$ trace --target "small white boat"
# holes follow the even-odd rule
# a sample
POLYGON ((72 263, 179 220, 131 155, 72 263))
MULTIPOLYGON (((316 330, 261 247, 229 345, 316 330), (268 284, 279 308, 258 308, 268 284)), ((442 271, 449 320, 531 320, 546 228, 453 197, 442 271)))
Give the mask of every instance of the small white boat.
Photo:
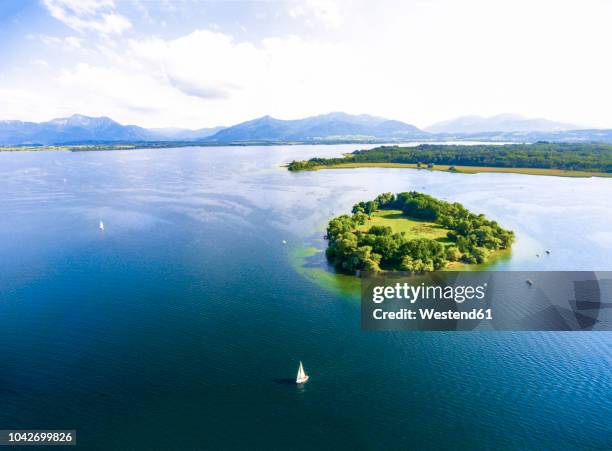
POLYGON ((287 244, 287 241, 286 240, 282 240, 283 245, 284 244, 287 244))
POLYGON ((296 379, 296 384, 301 384, 306 382, 309 378, 309 376, 305 373, 302 362, 300 360, 300 363, 296 379))
POLYGON ((100 220, 99 225, 99 229, 102 231, 104 231, 104 224, 102 220, 100 220))
POLYGON ((527 279, 526 282, 528 285, 533 285, 533 282, 529 279, 527 279))

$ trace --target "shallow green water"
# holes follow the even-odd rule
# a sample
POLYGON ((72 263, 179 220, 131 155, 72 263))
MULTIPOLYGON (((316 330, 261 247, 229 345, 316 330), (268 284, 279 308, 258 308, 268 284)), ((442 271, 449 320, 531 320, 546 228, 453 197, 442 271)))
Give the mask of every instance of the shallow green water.
POLYGON ((0 153, 0 428, 77 428, 80 447, 91 449, 349 448, 603 448, 610 445, 612 333, 377 333, 360 331, 359 308, 348 290, 329 289, 339 281, 326 274, 327 287, 315 282, 296 263, 296 254, 312 245, 321 247, 321 230, 328 218, 349 210, 352 204, 386 191, 420 190, 462 204, 495 219, 518 234, 511 258, 497 262, 494 269, 555 270, 610 270, 612 266, 612 180, 539 177, 508 174, 471 175, 397 169, 361 169, 290 173, 278 166, 286 161, 353 150, 353 146, 236 147, 77 153, 60 152, 0 153), (294 376, 301 359, 312 379, 301 388, 287 382, 294 376), (100 218, 107 226, 103 234, 97 229, 100 218))

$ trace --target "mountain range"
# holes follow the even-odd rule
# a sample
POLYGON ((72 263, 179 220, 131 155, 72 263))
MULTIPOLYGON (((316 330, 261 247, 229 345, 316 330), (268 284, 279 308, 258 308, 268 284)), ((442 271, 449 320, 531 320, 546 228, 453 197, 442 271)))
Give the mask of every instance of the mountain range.
POLYGON ((179 141, 194 141, 203 139, 219 131, 223 127, 207 128, 193 130, 174 128, 168 128, 148 129, 133 125, 123 125, 107 117, 92 117, 76 114, 66 118, 60 118, 40 123, 11 120, 0 121, 0 145, 40 145, 121 142, 179 141))
POLYGON ((153 138, 157 140, 168 140, 168 139, 176 141, 195 141, 203 139, 213 135, 225 127, 217 126, 219 127, 203 128, 193 130, 180 128, 152 128, 147 130, 153 134, 153 138))
POLYGON ((575 130, 581 128, 575 125, 547 120, 542 118, 526 118, 522 116, 513 114, 501 114, 492 117, 472 116, 465 116, 437 123, 425 128, 425 131, 432 133, 470 134, 488 132, 555 132, 569 130, 575 130))
POLYGON ((0 121, 0 144, 8 145, 37 144, 45 145, 52 144, 59 144, 69 142, 90 142, 104 139, 111 141, 140 141, 150 138, 150 133, 145 129, 137 126, 127 125, 122 125, 106 117, 93 118, 76 114, 68 118, 60 118, 40 123, 18 121, 12 120, 0 121))
POLYGON ((211 136, 207 141, 222 142, 263 141, 313 141, 361 139, 412 139, 426 137, 427 134, 412 125, 401 122, 368 115, 350 115, 345 113, 337 112, 294 120, 282 120, 267 116, 245 122, 226 128, 211 136))
POLYGON ((191 130, 179 128, 154 128, 148 129, 133 125, 123 125, 106 117, 90 117, 76 114, 67 118, 61 118, 39 123, 16 121, 0 121, 0 145, 38 145, 90 143, 173 141, 190 141, 218 143, 265 142, 352 140, 373 140, 388 139, 393 140, 426 138, 427 134, 412 125, 397 121, 366 115, 351 115, 344 113, 331 113, 297 120, 282 120, 266 116, 225 128, 219 127, 191 130))
POLYGON ((189 142, 212 145, 221 144, 317 142, 385 142, 452 140, 514 141, 529 142, 540 140, 563 141, 612 141, 612 130, 581 129, 572 125, 541 119, 532 119, 507 114, 486 118, 475 116, 467 116, 435 124, 423 130, 404 122, 367 115, 353 115, 337 112, 293 120, 283 120, 266 116, 227 127, 204 128, 193 130, 178 128, 145 128, 133 125, 123 125, 107 117, 92 117, 76 114, 67 118, 60 118, 38 123, 13 120, 0 121, 0 145, 44 145, 112 143, 189 142))

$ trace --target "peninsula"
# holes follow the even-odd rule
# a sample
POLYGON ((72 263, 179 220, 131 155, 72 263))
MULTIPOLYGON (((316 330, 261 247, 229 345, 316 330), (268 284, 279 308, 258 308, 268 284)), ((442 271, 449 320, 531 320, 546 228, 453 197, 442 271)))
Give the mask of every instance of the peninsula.
POLYGON ((314 170, 332 168, 379 167, 401 167, 470 173, 483 172, 511 172, 535 175, 546 175, 584 177, 595 176, 612 177, 612 145, 599 143, 555 143, 540 142, 532 144, 520 144, 498 145, 493 144, 471 145, 458 145, 426 144, 405 147, 395 146, 382 146, 367 150, 357 150, 343 157, 333 158, 313 158, 309 160, 291 162, 287 167, 291 171, 314 170))
POLYGON ((353 205, 352 215, 342 215, 332 219, 327 226, 328 246, 326 252, 327 259, 340 271, 351 274, 363 271, 397 270, 415 272, 425 272, 444 269, 451 264, 485 263, 494 252, 509 248, 514 240, 514 233, 499 226, 496 222, 471 212, 459 203, 449 203, 419 192, 404 192, 396 195, 389 193, 381 194, 373 200, 353 205))

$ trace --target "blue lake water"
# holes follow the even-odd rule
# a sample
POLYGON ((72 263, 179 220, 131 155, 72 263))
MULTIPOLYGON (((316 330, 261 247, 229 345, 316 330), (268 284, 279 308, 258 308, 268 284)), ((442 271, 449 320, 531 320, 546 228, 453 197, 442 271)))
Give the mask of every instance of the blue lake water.
POLYGON ((461 203, 515 231, 518 238, 509 259, 497 261, 493 269, 526 270, 612 270, 612 179, 543 177, 509 174, 463 174, 379 168, 290 173, 280 166, 288 161, 352 151, 355 145, 203 148, 92 152, 40 152, 0 153, 0 429, 76 429, 79 446, 89 449, 351 448, 358 449, 454 448, 495 449, 612 448, 612 333, 447 333, 361 332, 358 303, 350 296, 324 288, 301 275, 292 264, 291 252, 322 232, 329 217, 346 212, 357 201, 369 199, 382 192, 416 190, 461 203), (312 378, 303 388, 287 382, 295 373, 301 359, 312 378), (97 229, 103 219, 106 231, 97 229))

